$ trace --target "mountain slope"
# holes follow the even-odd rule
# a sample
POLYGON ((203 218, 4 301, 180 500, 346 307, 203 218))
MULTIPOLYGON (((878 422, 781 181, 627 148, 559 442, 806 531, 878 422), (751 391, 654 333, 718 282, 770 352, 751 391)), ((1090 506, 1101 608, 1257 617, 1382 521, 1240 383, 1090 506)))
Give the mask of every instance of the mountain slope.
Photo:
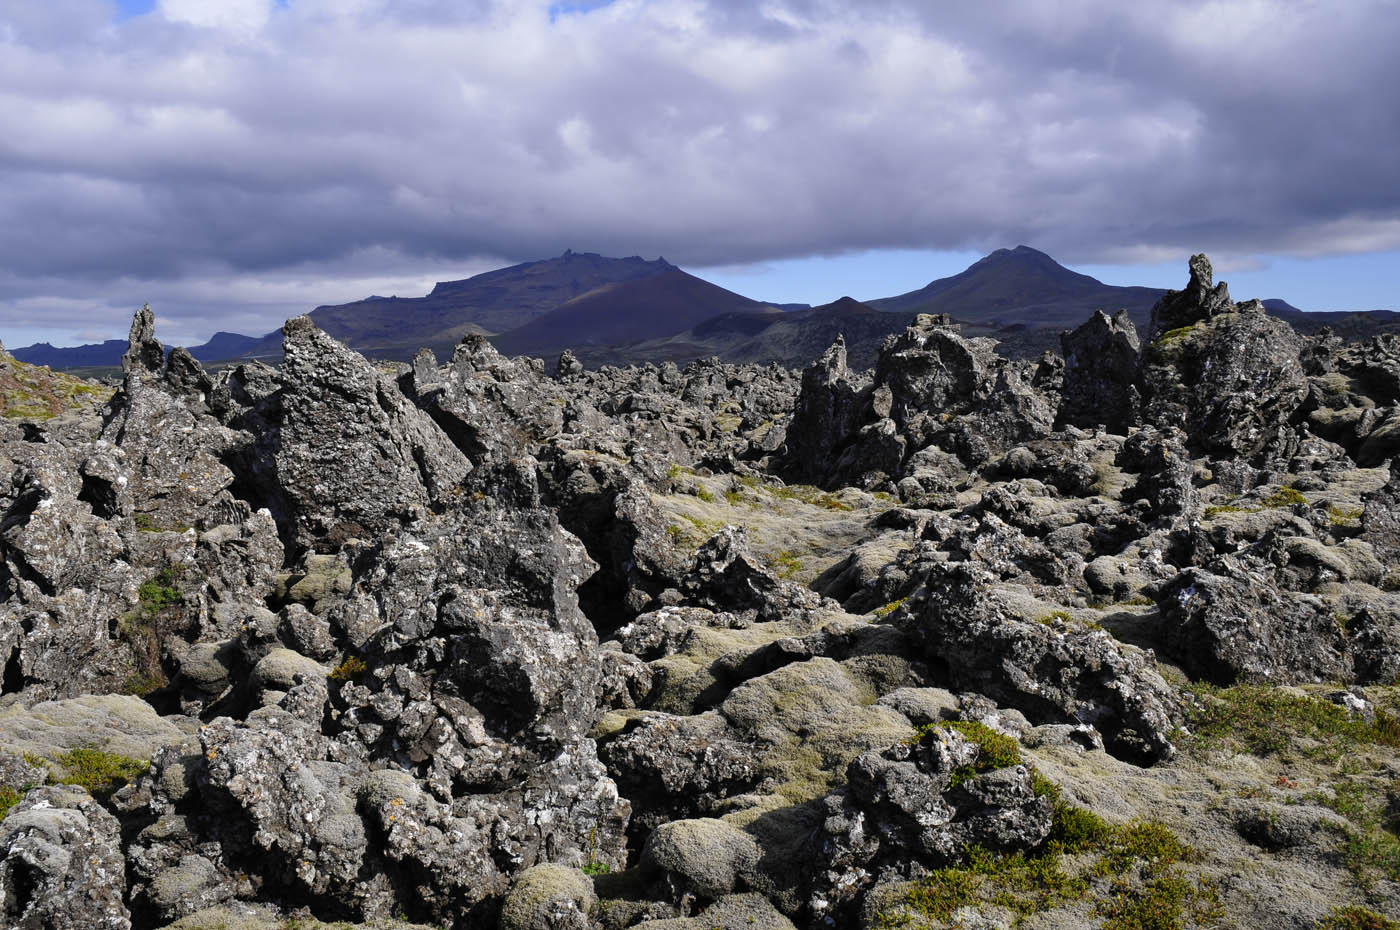
POLYGON ((493 338, 498 349, 508 354, 546 354, 566 348, 616 346, 671 336, 722 314, 740 312, 759 314, 775 312, 761 303, 725 289, 673 267, 668 271, 642 279, 599 287, 569 301, 521 327, 493 338))
POLYGON ((1044 253, 1023 245, 1012 249, 1000 249, 984 257, 959 274, 934 281, 920 289, 893 297, 866 301, 878 310, 912 313, 945 313, 970 322, 1005 327, 1021 324, 1031 328, 1051 327, 1056 329, 1076 327, 1096 309, 1127 310, 1137 326, 1145 326, 1152 305, 1167 291, 1161 288, 1108 286, 1089 276, 1068 270, 1044 253))
POLYGON ((785 314, 763 330, 720 354, 725 361, 763 363, 773 361, 792 367, 803 366, 820 356, 841 334, 848 345, 848 365, 858 369, 872 367, 885 338, 904 329, 913 318, 911 313, 882 312, 849 297, 844 297, 832 303, 804 311, 785 314))
MULTIPOLYGON (((512 330, 555 309, 570 300, 606 285, 639 280, 676 270, 662 258, 650 262, 636 256, 618 259, 569 250, 557 258, 523 263, 479 274, 467 279, 438 283, 426 297, 410 298, 372 296, 349 304, 320 306, 309 315, 326 332, 354 348, 382 356, 408 358, 423 346, 446 352, 467 333, 490 334, 512 330)), ((255 347, 254 354, 280 354, 280 334, 255 347)))

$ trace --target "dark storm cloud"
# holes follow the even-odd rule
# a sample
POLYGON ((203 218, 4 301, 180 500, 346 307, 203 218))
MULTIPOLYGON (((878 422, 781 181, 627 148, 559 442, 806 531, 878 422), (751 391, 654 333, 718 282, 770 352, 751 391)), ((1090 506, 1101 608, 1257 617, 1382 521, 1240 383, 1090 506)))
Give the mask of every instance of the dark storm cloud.
POLYGON ((1323 5, 1288 2, 996 3, 620 0, 583 13, 547 3, 425 0, 163 0, 154 13, 116 23, 112 5, 94 0, 11 5, 0 16, 0 310, 6 320, 49 318, 85 330, 95 309, 145 290, 183 296, 188 320, 232 293, 263 330, 315 291, 339 300, 349 286, 416 281, 424 273, 555 254, 569 247, 706 265, 876 247, 973 248, 1032 242, 1071 262, 1175 258, 1188 251, 1321 253, 1400 247, 1400 190, 1394 165, 1400 122, 1390 89, 1400 85, 1400 16, 1392 0, 1323 5), (267 282, 261 300, 236 283, 251 274, 267 282))

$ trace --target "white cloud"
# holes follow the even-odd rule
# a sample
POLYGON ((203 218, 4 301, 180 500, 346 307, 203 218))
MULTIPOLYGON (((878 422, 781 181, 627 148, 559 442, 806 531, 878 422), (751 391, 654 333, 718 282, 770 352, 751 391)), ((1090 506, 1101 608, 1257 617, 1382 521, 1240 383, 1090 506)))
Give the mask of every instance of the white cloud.
MULTIPOLYGON (((356 256, 380 255, 386 277, 453 273, 484 255, 524 260, 576 249, 656 255, 697 267, 875 248, 983 249, 1029 241, 1070 262, 1211 252, 1312 254, 1397 247, 1400 191, 1393 162, 1400 129, 1389 88, 1400 85, 1400 22, 1389 0, 1324 5, 1280 0, 929 4, 903 0, 743 0, 625 0, 550 20, 548 0, 162 0, 159 15, 112 22, 110 6, 90 0, 50 0, 0 15, 0 300, 136 300, 145 287, 214 307, 222 289, 254 318, 333 299, 372 282, 352 266, 356 256), (236 285, 253 276, 281 290, 269 303, 236 285)), ((0 303, 0 325, 15 322, 28 304, 0 303)))
POLYGON ((200 27, 244 33, 256 32, 267 24, 273 8, 272 0, 160 0, 159 7, 162 14, 171 22, 186 23, 200 27))

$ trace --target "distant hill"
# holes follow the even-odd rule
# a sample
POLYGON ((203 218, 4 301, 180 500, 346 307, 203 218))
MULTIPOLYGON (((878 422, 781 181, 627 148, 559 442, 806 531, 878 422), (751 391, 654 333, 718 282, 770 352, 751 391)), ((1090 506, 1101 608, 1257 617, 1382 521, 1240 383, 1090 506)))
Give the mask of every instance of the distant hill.
POLYGON ((672 336, 718 316, 749 313, 759 316, 782 313, 774 309, 673 267, 662 273, 642 279, 598 287, 561 305, 515 330, 493 337, 497 349, 508 354, 550 354, 569 348, 626 346, 638 342, 672 336))
POLYGON ((15 349, 10 353, 16 360, 34 365, 46 366, 57 369, 93 366, 105 366, 118 364, 128 345, 126 340, 108 340, 99 344, 91 344, 73 347, 57 347, 45 342, 15 349))
MULTIPOLYGON (((569 250, 557 258, 523 263, 479 274, 467 279, 438 283, 426 297, 403 298, 374 296, 346 304, 316 307, 309 315, 326 332, 359 351, 380 357, 407 359, 425 346, 441 354, 449 353, 465 334, 491 335, 513 330, 560 307, 570 300, 607 285, 635 281, 678 270, 662 258, 650 262, 639 257, 612 258, 569 250)), ((253 348, 252 354, 274 356, 281 354, 281 333, 275 333, 253 348)))
MULTIPOLYGON (((1167 291, 1159 288, 1113 286, 1063 267, 1047 254, 1026 246, 994 251, 963 271, 904 294, 863 302, 845 298, 820 307, 763 303, 717 286, 659 259, 619 258, 569 251, 555 258, 523 263, 436 285, 426 297, 370 297, 350 303, 317 307, 310 315, 326 332, 372 357, 408 360, 423 346, 445 357, 467 333, 487 334, 502 352, 550 357, 568 347, 589 365, 691 360, 712 355, 731 361, 803 365, 820 354, 839 333, 846 337, 851 366, 872 365, 881 341, 918 313, 946 313, 959 322, 965 335, 995 337, 1004 356, 1033 357, 1048 349, 1058 351, 1060 331, 1078 326, 1095 310, 1127 310, 1137 327, 1146 329, 1152 305, 1167 291)), ((1306 334, 1327 327, 1348 340, 1362 340, 1381 332, 1400 332, 1400 312, 1304 312, 1280 299, 1269 299, 1265 308, 1306 334)), ((127 344, 123 339, 61 349, 44 343, 12 351, 20 361, 62 369, 97 369, 118 366, 127 344)), ((209 363, 249 357, 280 358, 281 331, 257 338, 222 332, 189 351, 209 363)))
MULTIPOLYGON (((102 368, 119 366, 129 344, 123 339, 72 347, 55 347, 48 343, 41 343, 13 350, 11 354, 15 359, 29 364, 46 366, 56 369, 102 368)), ((204 345, 189 347, 190 354, 202 362, 220 361, 241 355, 259 342, 259 338, 219 331, 204 345)))
POLYGON ((586 347, 573 349, 576 355, 588 365, 675 361, 681 363, 703 357, 717 357, 725 361, 744 363, 777 363, 790 367, 803 367, 819 356, 842 334, 847 339, 849 364, 857 368, 872 367, 885 336, 902 331, 912 320, 912 314, 883 313, 846 296, 828 305, 785 312, 769 307, 759 312, 739 311, 712 317, 684 332, 619 347, 586 347))
POLYGON ((1029 329, 1051 328, 1056 331, 1080 325, 1096 308, 1114 312, 1125 308, 1139 329, 1146 325, 1152 305, 1167 291, 1161 288, 1109 286, 1090 276, 1070 271, 1046 254, 1024 245, 1011 249, 1000 249, 982 258, 957 275, 935 280, 917 291, 865 302, 878 310, 908 313, 947 313, 959 319, 996 328, 1024 325, 1029 329))
POLYGON ((209 341, 202 345, 188 348, 189 353, 202 362, 214 362, 228 360, 242 355, 259 342, 259 338, 221 331, 214 334, 209 341))

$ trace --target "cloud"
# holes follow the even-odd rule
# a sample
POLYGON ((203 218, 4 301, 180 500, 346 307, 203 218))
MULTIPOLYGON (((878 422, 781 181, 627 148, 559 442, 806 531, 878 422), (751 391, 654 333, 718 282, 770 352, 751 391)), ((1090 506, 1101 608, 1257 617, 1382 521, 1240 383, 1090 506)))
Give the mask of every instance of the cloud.
MULTIPOLYGON (((1321 5, 1276 0, 930 4, 908 0, 744 0, 616 0, 608 4, 507 0, 161 0, 157 14, 118 20, 111 2, 54 0, 0 13, 0 320, 7 325, 47 302, 142 303, 141 290, 188 296, 192 308, 237 298, 251 330, 266 331, 293 301, 322 302, 378 275, 353 267, 358 256, 378 255, 382 280, 409 281, 429 270, 458 278, 490 257, 517 261, 577 249, 664 256, 683 265, 710 266, 882 248, 984 249, 1026 242, 1078 263, 1197 252, 1314 254, 1400 248, 1400 189, 1393 165, 1400 123, 1388 89, 1400 85, 1400 21, 1390 0, 1321 5), (242 283, 255 278, 283 296, 273 299, 242 283)), ((73 321, 69 330, 112 328, 73 321)))

